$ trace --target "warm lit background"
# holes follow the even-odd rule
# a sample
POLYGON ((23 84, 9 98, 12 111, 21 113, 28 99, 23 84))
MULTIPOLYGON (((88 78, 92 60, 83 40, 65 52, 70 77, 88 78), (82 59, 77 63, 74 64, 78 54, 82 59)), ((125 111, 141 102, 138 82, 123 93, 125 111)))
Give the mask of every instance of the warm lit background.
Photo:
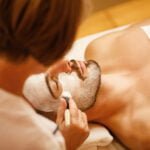
POLYGON ((78 35, 77 36, 78 38, 83 37, 87 35, 110 29, 113 28, 127 24, 129 24, 134 22, 138 22, 150 17, 150 0, 91 0, 93 4, 93 8, 94 6, 92 13, 84 20, 79 29, 78 35))

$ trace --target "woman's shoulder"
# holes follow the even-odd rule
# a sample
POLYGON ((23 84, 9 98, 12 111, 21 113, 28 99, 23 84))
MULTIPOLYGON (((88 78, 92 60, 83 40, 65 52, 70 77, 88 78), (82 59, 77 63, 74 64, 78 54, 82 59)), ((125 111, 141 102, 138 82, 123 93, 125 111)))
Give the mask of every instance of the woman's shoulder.
POLYGON ((54 123, 47 119, 42 116, 38 115, 30 105, 22 98, 13 95, 4 91, 0 90, 0 97, 1 95, 0 102, 0 107, 1 105, 0 112, 0 122, 1 126, 0 131, 0 149, 17 149, 15 150, 22 149, 37 149, 35 150, 50 149, 56 146, 56 149, 61 149, 60 146, 61 144, 61 147, 64 147, 64 142, 62 136, 58 132, 55 136, 51 133, 55 130, 56 126, 54 123), (11 142, 7 144, 7 141, 11 142))

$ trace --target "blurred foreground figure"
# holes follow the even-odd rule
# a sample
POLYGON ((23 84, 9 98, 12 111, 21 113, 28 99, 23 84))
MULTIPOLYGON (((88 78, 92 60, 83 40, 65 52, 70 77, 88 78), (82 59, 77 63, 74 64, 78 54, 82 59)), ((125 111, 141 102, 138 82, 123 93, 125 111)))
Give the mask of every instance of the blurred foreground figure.
POLYGON ((66 107, 65 99, 61 99, 61 100, 57 114, 57 123, 59 127, 59 131, 55 133, 57 125, 53 122, 38 114, 33 107, 22 95, 22 89, 24 81, 29 75, 45 71, 47 67, 63 57, 68 51, 73 43, 77 28, 81 18, 82 18, 82 0, 6 0, 0 0, 0 87, 1 85, 0 94, 0 150, 52 150, 50 149, 58 150, 66 149, 71 150, 76 150, 88 136, 88 127, 86 115, 77 108, 73 100, 70 100, 69 107, 70 105, 70 112, 72 116, 72 121, 69 127, 64 127, 64 114, 66 107), (78 124, 78 120, 80 120, 80 124, 78 124))

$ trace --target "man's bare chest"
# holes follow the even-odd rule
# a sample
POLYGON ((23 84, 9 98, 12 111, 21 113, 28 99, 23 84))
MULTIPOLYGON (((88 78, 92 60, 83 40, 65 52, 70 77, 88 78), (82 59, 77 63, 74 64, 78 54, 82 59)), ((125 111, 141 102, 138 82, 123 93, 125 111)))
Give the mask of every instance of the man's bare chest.
POLYGON ((130 101, 132 102, 127 104, 129 105, 124 109, 123 108, 115 115, 105 124, 118 139, 125 145, 131 149, 146 149, 150 148, 150 120, 149 115, 150 117, 150 112, 149 107, 150 109, 150 103, 146 103, 148 102, 144 99, 142 104, 139 100, 138 102, 130 101))

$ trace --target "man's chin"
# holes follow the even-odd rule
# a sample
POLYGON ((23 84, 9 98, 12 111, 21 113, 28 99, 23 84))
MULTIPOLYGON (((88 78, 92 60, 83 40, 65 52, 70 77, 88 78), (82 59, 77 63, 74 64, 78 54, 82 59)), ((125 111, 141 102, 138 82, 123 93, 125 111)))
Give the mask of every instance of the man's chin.
POLYGON ((99 71, 100 69, 101 71, 100 66, 95 60, 87 60, 87 65, 89 66, 91 64, 95 64, 99 69, 99 71))
POLYGON ((76 72, 71 72, 73 73, 69 74, 64 73, 59 75, 59 80, 61 83, 64 91, 67 91, 71 93, 72 97, 75 101, 79 109, 80 109, 83 111, 85 111, 89 109, 95 104, 97 93, 100 87, 101 79, 101 74, 100 67, 96 61, 92 60, 88 60, 87 63, 87 76, 84 80, 80 78, 76 72))
POLYGON ((82 95, 77 98, 77 106, 83 111, 85 111, 93 107, 94 103, 95 104, 99 89, 100 89, 101 81, 101 72, 99 64, 96 61, 92 60, 88 60, 87 63, 88 75, 86 79, 84 81, 82 85, 82 87, 80 91, 79 92, 80 94, 78 95, 82 95), (84 93, 86 94, 83 94, 84 93))

